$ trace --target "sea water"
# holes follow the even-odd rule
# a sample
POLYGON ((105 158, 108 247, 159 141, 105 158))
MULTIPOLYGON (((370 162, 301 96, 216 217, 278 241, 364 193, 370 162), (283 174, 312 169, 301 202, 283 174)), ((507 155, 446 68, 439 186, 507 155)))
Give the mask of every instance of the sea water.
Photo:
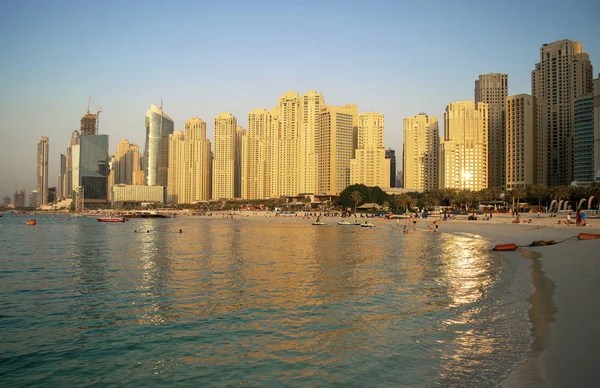
POLYGON ((329 225, 315 226, 301 218, 253 217, 232 220, 215 217, 180 217, 169 219, 135 219, 125 223, 101 223, 89 218, 37 216, 37 226, 26 226, 27 218, 6 214, 0 221, 0 382, 3 387, 32 386, 297 386, 391 387, 408 386, 495 386, 523 357, 530 343, 527 297, 531 291, 526 260, 489 251, 490 243, 476 235, 442 233, 438 236, 423 229, 405 234, 382 221, 375 229, 337 225, 333 219, 324 219, 329 225))

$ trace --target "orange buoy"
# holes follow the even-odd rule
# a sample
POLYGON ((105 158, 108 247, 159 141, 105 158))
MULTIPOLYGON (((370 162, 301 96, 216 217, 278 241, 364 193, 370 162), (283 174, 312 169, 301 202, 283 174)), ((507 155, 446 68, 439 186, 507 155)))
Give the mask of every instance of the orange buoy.
POLYGON ((31 220, 27 221, 27 225, 36 225, 36 220, 34 219, 29 219, 31 220))
POLYGON ((580 240, 589 240, 600 239, 600 234, 583 233, 579 233, 576 237, 580 240))
POLYGON ((492 249, 495 251, 514 251, 518 249, 518 247, 517 245, 513 243, 508 243, 510 244, 503 244, 497 245, 492 249))

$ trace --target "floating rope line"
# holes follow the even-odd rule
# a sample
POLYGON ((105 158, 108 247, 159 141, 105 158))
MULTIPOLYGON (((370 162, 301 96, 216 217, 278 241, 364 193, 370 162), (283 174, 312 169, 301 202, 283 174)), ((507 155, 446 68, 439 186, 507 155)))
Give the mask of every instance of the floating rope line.
POLYGON ((571 240, 576 238, 580 240, 585 240, 600 239, 600 234, 579 233, 578 235, 567 238, 559 241, 551 240, 539 240, 533 241, 527 245, 517 245, 513 243, 507 244, 500 244, 491 249, 494 251, 514 251, 520 248, 533 247, 554 245, 571 240))

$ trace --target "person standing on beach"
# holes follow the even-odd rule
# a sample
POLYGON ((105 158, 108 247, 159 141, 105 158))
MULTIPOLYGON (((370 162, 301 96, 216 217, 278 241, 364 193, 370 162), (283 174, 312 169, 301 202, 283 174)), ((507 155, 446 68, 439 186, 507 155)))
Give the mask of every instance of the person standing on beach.
POLYGON ((435 228, 434 229, 434 234, 438 234, 438 230, 439 226, 437 221, 438 220, 434 221, 435 228))
POLYGON ((569 212, 566 217, 566 222, 568 227, 569 226, 571 221, 571 216, 569 212))

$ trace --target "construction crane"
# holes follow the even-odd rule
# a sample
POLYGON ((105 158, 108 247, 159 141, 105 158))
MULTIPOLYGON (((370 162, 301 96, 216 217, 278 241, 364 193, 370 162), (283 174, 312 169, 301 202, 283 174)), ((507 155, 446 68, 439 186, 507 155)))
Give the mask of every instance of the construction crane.
POLYGON ((98 108, 91 96, 87 96, 89 97, 88 99, 87 114, 90 114, 90 104, 92 104, 96 110, 96 134, 99 134, 99 116, 102 111, 102 107, 98 108))

